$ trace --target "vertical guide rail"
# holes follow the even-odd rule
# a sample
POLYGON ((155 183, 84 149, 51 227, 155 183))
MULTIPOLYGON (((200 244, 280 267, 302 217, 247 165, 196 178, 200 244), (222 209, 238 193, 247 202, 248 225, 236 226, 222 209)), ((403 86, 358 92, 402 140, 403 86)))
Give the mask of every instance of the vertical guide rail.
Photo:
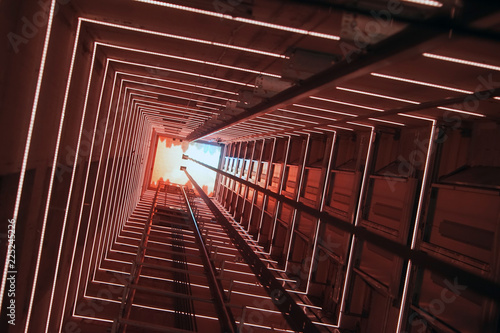
POLYGON ((159 183, 157 188, 155 194, 147 222, 145 224, 142 237, 137 252, 136 257, 132 265, 130 277, 125 284, 118 318, 114 322, 112 332, 117 333, 125 333, 127 325, 121 323, 122 318, 126 320, 129 318, 132 306, 136 291, 134 287, 138 282, 142 268, 142 264, 144 261, 146 248, 148 242, 154 214, 160 189, 165 184, 159 183))
POLYGON ((304 332, 315 333, 319 331, 302 309, 297 305, 295 301, 288 293, 279 281, 278 281, 267 267, 253 251, 250 247, 237 231, 218 209, 215 205, 191 176, 184 167, 183 170, 199 194, 218 221, 222 225, 233 242, 238 249, 240 253, 265 289, 272 301, 280 311, 292 329, 298 332, 304 332))
MULTIPOLYGON (((214 302, 219 319, 219 322, 221 326, 221 332, 233 333, 237 332, 237 327, 231 312, 226 306, 225 301, 224 291, 216 277, 215 269, 210 259, 209 254, 205 245, 197 222, 192 209, 190 202, 183 186, 181 187, 182 193, 187 206, 189 215, 193 225, 194 235, 199 246, 202 261, 208 278, 209 286, 214 302)), ((202 189, 197 188, 197 192, 202 189)))

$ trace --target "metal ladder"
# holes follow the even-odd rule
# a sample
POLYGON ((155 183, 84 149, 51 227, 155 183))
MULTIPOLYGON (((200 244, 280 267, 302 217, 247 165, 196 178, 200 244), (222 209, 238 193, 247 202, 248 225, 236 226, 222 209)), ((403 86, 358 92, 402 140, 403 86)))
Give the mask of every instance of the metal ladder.
MULTIPOLYGON (((185 190, 179 186, 161 184, 156 191, 148 219, 145 223, 130 274, 125 284, 118 317, 113 321, 112 333, 151 331, 172 332, 188 332, 197 331, 196 307, 217 319, 217 331, 226 332, 235 332, 235 324, 230 311, 225 303, 225 297, 215 276, 216 272, 210 260, 197 223, 197 210, 194 205, 194 192, 185 190), (153 317, 144 317, 144 309, 159 309, 165 307, 165 316, 154 322, 153 317), (198 281, 197 285, 207 285, 210 292, 199 296, 193 296, 191 285, 193 278, 198 281), (152 238, 152 234, 157 233, 162 230, 160 242, 156 237, 152 238), (148 305, 145 300, 150 300, 148 305), (162 280, 162 283, 154 283, 162 280)), ((202 326, 207 329, 207 322, 202 326)))

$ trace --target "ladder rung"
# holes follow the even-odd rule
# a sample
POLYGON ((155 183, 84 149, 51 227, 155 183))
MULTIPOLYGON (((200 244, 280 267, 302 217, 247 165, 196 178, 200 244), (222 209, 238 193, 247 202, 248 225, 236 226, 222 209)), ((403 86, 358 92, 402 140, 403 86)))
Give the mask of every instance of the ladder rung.
POLYGON ((160 332, 179 333, 191 333, 194 331, 189 331, 171 327, 167 327, 159 325, 157 325, 145 322, 141 322, 133 320, 128 320, 120 318, 119 321, 120 323, 128 325, 135 327, 144 328, 151 330, 160 332))
POLYGON ((206 276, 206 274, 201 272, 192 271, 165 266, 158 265, 147 263, 137 263, 137 265, 140 265, 144 267, 149 268, 161 270, 168 271, 183 273, 190 275, 205 276, 206 276))
MULTIPOLYGON (((168 254, 173 254, 180 255, 188 257, 196 258, 200 259, 199 255, 191 254, 191 253, 172 251, 173 250, 160 249, 149 247, 140 246, 142 247, 140 248, 145 248, 147 252, 148 251, 155 251, 168 254)), ((170 246, 173 244, 164 244, 170 246)))
POLYGON ((186 223, 182 223, 170 221, 158 220, 154 220, 152 226, 152 227, 157 226, 162 226, 175 225, 183 227, 183 229, 190 230, 191 230, 191 226, 187 223, 189 222, 187 220, 186 223))
POLYGON ((162 295, 166 296, 173 297, 188 299, 196 301, 211 303, 213 302, 212 299, 207 299, 194 296, 180 293, 176 292, 159 289, 141 286, 139 285, 131 285, 130 288, 134 289, 148 293, 151 293, 157 295, 162 295))

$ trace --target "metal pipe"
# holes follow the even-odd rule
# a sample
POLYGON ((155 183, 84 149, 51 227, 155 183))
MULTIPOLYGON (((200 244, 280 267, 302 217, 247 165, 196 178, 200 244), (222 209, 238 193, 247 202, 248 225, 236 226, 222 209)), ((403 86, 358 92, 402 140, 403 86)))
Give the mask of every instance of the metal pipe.
MULTIPOLYGON (((185 173, 217 220, 225 229, 228 235, 236 246, 240 253, 261 283, 271 298, 273 302, 282 313, 285 318, 293 330, 300 332, 306 332, 315 333, 319 331, 309 318, 298 305, 272 273, 237 231, 215 205, 191 176, 184 167, 185 173)), ((236 176, 230 175, 236 178, 236 176)))
MULTIPOLYGON (((234 333, 237 331, 237 327, 231 312, 225 304, 225 298, 223 289, 216 277, 215 269, 210 259, 209 254, 203 240, 200 230, 184 188, 182 186, 181 188, 183 196, 188 209, 189 216, 193 225, 193 229, 194 235, 199 245, 199 249, 201 254, 201 258, 203 263, 209 284, 209 286, 215 305, 221 327, 221 331, 225 333, 234 333)), ((203 190, 197 188, 198 193, 203 190)))

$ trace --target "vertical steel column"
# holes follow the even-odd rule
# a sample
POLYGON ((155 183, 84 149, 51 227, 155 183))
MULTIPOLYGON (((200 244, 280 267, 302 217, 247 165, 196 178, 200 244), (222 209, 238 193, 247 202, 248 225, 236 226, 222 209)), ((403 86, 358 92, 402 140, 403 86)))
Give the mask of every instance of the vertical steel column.
MULTIPOLYGON (((368 168, 370 164, 373 150, 373 142, 375 139, 376 135, 374 126, 372 127, 369 141, 370 140, 364 167, 363 174, 356 212, 354 220, 354 225, 357 226, 360 219, 361 202, 363 202, 364 194, 364 190, 366 186, 368 173, 368 168)), ((341 325, 346 302, 345 296, 346 296, 348 289, 348 284, 351 274, 352 269, 354 252, 354 248, 356 244, 356 235, 352 233, 351 238, 348 262, 346 269, 346 275, 344 281, 344 286, 342 294, 341 304, 339 314, 339 319, 338 324, 341 325)))
MULTIPOLYGON (((251 174, 251 170, 252 162, 254 158, 256 146, 256 140, 254 140, 253 143, 252 154, 250 159, 249 160, 249 169, 245 179, 247 182, 249 179, 251 174)), ((247 203, 246 204, 246 199, 248 194, 249 188, 247 185, 244 192, 243 203, 241 210, 242 215, 243 215, 244 209, 247 203)), ((248 151, 248 146, 247 149, 248 151)))
MULTIPOLYGON (((243 209, 245 205, 246 194, 248 189, 248 187, 245 187, 245 189, 242 194, 242 204, 240 208, 240 215, 244 214, 243 213, 243 209)), ((245 150, 243 160, 243 171, 244 173, 246 162, 246 158, 248 151, 248 143, 246 140, 245 145, 245 150)), ((248 180, 248 177, 249 171, 248 169, 246 176, 243 176, 243 174, 240 178, 247 180, 248 180)), ((252 160, 249 160, 248 164, 248 168, 250 168, 250 161, 252 160)), ((241 217, 240 220, 241 222, 241 217)))
MULTIPOLYGON (((306 163, 310 140, 310 134, 307 134, 307 138, 305 146, 300 176, 297 188, 297 192, 295 198, 295 202, 299 202, 300 198, 300 194, 302 186, 304 174, 305 167, 306 163)), ((288 241, 288 248, 285 259, 285 264, 284 271, 286 272, 288 268, 289 257, 291 250, 291 246, 293 238, 294 230, 297 218, 298 210, 294 208, 294 213, 290 229, 288 241)))
MULTIPOLYGON (((248 227, 245 231, 250 232, 251 225, 253 212, 255 205, 257 195, 257 191, 254 191, 254 196, 253 194, 249 218, 248 227)), ((262 146, 259 158, 257 165, 256 176, 253 182, 253 184, 257 184, 257 178, 259 174, 260 168, 261 170, 261 165, 264 148, 265 143, 265 139, 263 139, 262 142, 262 146)), ((257 144, 257 140, 255 143, 254 150, 254 157, 257 144)))
MULTIPOLYGON (((272 152, 270 158, 268 162, 268 173, 265 181, 265 185, 264 188, 267 189, 269 184, 269 180, 272 176, 271 171, 272 167, 272 163, 276 146, 276 138, 273 138, 273 145, 272 152)), ((267 209, 267 204, 266 200, 268 199, 268 195, 266 193, 263 198, 263 206, 261 214, 259 228, 258 227, 259 232, 257 236, 257 242, 259 242, 261 233, 260 232, 260 231, 262 227, 263 219, 265 212, 266 207, 267 209)))
MULTIPOLYGON (((241 166, 240 165, 240 156, 242 148, 242 142, 239 142, 238 147, 236 154, 236 166, 234 175, 240 178, 241 178, 241 173, 238 172, 238 170, 241 166)), ((232 188, 232 194, 231 205, 236 205, 233 200, 238 200, 238 195, 236 192, 236 187, 238 187, 238 192, 241 185, 237 182, 234 182, 232 188)), ((234 210, 233 215, 234 216, 235 215, 235 211, 234 210)))
MULTIPOLYGON (((219 160, 218 169, 222 169, 224 162, 226 151, 226 145, 223 145, 221 148, 220 156, 219 160)), ((221 183, 222 183, 221 179, 223 176, 217 173, 216 172, 216 177, 214 191, 215 194, 220 193, 221 183)))
MULTIPOLYGON (((336 132, 334 132, 331 144, 330 152, 329 153, 325 179, 323 184, 323 188, 322 193, 320 199, 320 204, 319 211, 323 210, 329 178, 330 178, 330 171, 333 153, 336 141, 336 132)), ((314 264, 314 258, 316 253, 319 234, 319 232, 321 225, 321 219, 317 219, 314 240, 311 262, 309 270, 308 279, 305 293, 307 294, 309 291, 311 277, 314 264)))
MULTIPOLYGON (((286 150, 283 165, 282 163, 282 168, 280 178, 277 194, 280 195, 282 194, 282 189, 283 185, 287 159, 288 159, 291 141, 291 136, 288 136, 286 150)), ((276 232, 276 226, 279 210, 282 204, 278 199, 276 207, 276 213, 273 222, 273 228, 271 240, 272 238, 273 240, 276 232)), ((269 254, 273 253, 272 252, 273 245, 272 241, 270 245, 269 254)))
MULTIPOLYGON (((423 212, 422 212, 425 196, 426 188, 428 187, 429 179, 431 176, 431 172, 429 172, 429 166, 433 157, 435 157, 434 152, 436 129, 436 121, 433 120, 429 143, 424 170, 417 211, 415 217, 414 228, 412 234, 411 250, 415 249, 417 245, 417 240, 418 232, 422 217, 423 212)), ((408 295, 409 286, 412 274, 412 261, 408 260, 401 303, 398 318, 397 328, 396 332, 400 333, 403 328, 403 323, 405 315, 408 295)))

